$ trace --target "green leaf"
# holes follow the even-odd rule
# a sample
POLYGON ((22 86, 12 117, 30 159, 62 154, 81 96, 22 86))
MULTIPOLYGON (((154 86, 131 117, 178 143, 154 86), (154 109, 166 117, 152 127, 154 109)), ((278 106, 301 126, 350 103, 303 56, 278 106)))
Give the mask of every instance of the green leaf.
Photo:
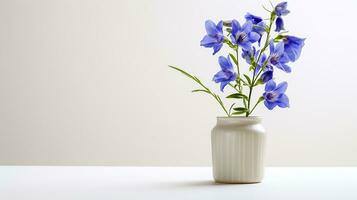
POLYGON ((238 65, 238 62, 234 55, 230 53, 231 54, 229 54, 231 58, 236 65, 238 65))
POLYGON ((284 35, 284 34, 288 33, 288 31, 283 31, 285 32, 280 32, 279 35, 278 35, 274 38, 274 42, 279 42, 288 36, 284 35))
POLYGON ((210 93, 206 90, 200 89, 195 89, 197 90, 192 90, 192 92, 204 92, 209 94, 210 93))
POLYGON ((285 37, 287 37, 283 35, 279 35, 275 37, 274 40, 280 40, 284 38, 285 37))
POLYGON ((233 98, 240 99, 245 98, 243 99, 248 99, 248 97, 246 95, 238 93, 233 93, 235 94, 232 94, 226 97, 227 98, 233 98))
POLYGON ((232 115, 240 115, 245 113, 247 112, 233 112, 232 115))
POLYGON ((245 74, 243 74, 247 81, 250 86, 251 84, 251 79, 249 78, 250 77, 245 74))
POLYGON ((258 99, 258 103, 259 103, 265 100, 266 99, 262 96, 258 99))
POLYGON ((258 80, 255 85, 256 86, 263 84, 264 84, 263 80, 261 78, 259 79, 258 80))
POLYGON ((249 110, 243 107, 237 107, 232 109, 238 112, 246 112, 249 110))
POLYGON ((278 43, 282 40, 279 39, 276 39, 276 37, 273 41, 274 43, 278 43))

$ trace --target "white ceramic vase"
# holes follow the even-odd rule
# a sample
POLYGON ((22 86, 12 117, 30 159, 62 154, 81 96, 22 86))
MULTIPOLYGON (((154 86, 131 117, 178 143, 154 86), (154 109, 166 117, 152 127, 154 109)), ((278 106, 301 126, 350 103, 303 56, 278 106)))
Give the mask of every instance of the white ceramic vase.
POLYGON ((217 124, 212 130, 212 153, 213 175, 216 182, 225 183, 257 183, 262 181, 264 174, 264 164, 266 136, 265 130, 261 123, 262 119, 259 117, 217 117, 217 124))

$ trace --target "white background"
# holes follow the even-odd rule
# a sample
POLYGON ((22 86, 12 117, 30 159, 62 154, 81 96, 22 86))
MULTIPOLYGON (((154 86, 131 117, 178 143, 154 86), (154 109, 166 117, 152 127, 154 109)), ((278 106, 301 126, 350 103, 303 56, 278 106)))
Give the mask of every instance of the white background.
MULTIPOLYGON (((211 56, 212 50, 200 47, 199 42, 205 33, 204 24, 205 19, 219 20, 236 18, 241 21, 247 11, 258 15, 267 16, 260 4, 270 5, 268 1, 237 0, 227 1, 201 1, 127 0, 122 1, 78 0, 51 1, 43 0, 19 0, 9 1, 1 0, 0 5, 0 164, 7 165, 210 165, 210 131, 215 123, 215 117, 223 114, 218 105, 209 97, 202 94, 191 94, 190 90, 195 88, 194 83, 168 68, 168 64, 179 66, 199 76, 205 83, 218 92, 218 86, 211 81, 213 74, 219 70, 217 55, 225 55, 228 49, 224 49, 215 56, 211 56)), ((267 165, 280 166, 357 166, 357 131, 355 102, 357 97, 356 60, 356 31, 355 24, 357 3, 352 0, 329 1, 323 0, 289 1, 290 14, 284 18, 287 29, 291 30, 290 34, 308 38, 300 59, 291 65, 293 70, 292 74, 277 73, 276 81, 289 81, 287 93, 290 98, 291 109, 269 111, 261 106, 255 114, 263 116, 268 135, 267 165)))

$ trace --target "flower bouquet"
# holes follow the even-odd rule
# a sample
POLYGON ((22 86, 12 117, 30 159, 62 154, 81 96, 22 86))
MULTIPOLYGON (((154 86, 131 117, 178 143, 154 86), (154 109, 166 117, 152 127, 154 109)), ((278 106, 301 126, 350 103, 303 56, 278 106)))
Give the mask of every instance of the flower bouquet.
POLYGON ((225 106, 220 96, 204 85, 200 79, 179 68, 170 65, 170 67, 181 72, 198 83, 201 88, 191 92, 202 92, 211 95, 219 104, 227 116, 244 115, 247 117, 251 115, 259 103, 263 102, 270 111, 277 106, 284 108, 289 107, 289 99, 285 92, 288 86, 287 82, 282 82, 278 84, 274 81, 274 73, 279 70, 289 74, 291 71, 290 63, 294 62, 299 58, 305 39, 289 35, 285 29, 283 17, 289 13, 287 9, 287 2, 283 2, 271 8, 273 10, 264 9, 270 14, 268 22, 261 17, 248 13, 245 16, 246 21, 241 24, 235 19, 228 21, 220 21, 216 24, 209 19, 205 22, 206 34, 201 41, 201 46, 213 49, 213 55, 219 52, 224 45, 228 46, 232 51, 226 56, 219 56, 218 61, 220 69, 213 77, 213 81, 220 84, 220 90, 224 93, 224 89, 228 86, 232 88, 234 92, 226 96, 226 98, 238 100, 228 108, 225 106), (254 88, 265 85, 265 92, 258 98, 254 101, 252 95, 254 88), (242 71, 243 63, 241 59, 247 64, 246 72, 242 71), (275 27, 274 32, 272 29, 275 22, 275 27))
POLYGON ((210 20, 205 21, 206 34, 201 41, 201 46, 213 49, 213 55, 217 54, 225 44, 229 49, 230 53, 225 56, 219 56, 218 61, 220 69, 213 77, 213 81, 220 84, 221 92, 227 92, 226 87, 231 87, 231 92, 227 94, 226 98, 236 100, 227 109, 220 96, 207 87, 199 78, 179 68, 173 66, 169 66, 182 73, 196 82, 201 87, 192 91, 205 93, 211 96, 216 100, 227 116, 223 117, 217 117, 217 124, 212 130, 212 152, 213 174, 215 181, 226 183, 258 183, 263 179, 264 171, 265 139, 266 135, 265 130, 261 123, 261 118, 251 116, 258 105, 262 102, 270 111, 276 107, 285 108, 289 107, 289 98, 285 93, 288 86, 287 82, 282 82, 278 84, 274 81, 274 74, 280 71, 287 73, 292 71, 290 64, 296 61, 300 56, 305 39, 290 35, 285 31, 284 18, 290 12, 287 8, 287 2, 283 2, 269 8, 262 7, 270 14, 267 19, 248 13, 244 16, 246 21, 242 24, 236 20, 220 21, 216 24, 210 20), (254 100, 252 94, 255 87, 265 86, 265 92, 254 100), (243 72, 243 64, 247 65, 243 72))
POLYGON ((290 35, 285 31, 284 18, 290 12, 287 8, 287 2, 283 2, 269 8, 262 7, 270 14, 267 19, 248 13, 244 16, 245 22, 241 23, 236 20, 220 21, 216 24, 210 20, 205 21, 206 34, 201 41, 201 46, 213 49, 213 55, 217 54, 225 44, 231 50, 227 56, 219 56, 218 61, 220 69, 213 77, 213 81, 220 84, 220 91, 226 92, 225 87, 231 87, 232 92, 227 94, 226 98, 236 100, 227 109, 220 96, 207 87, 199 78, 179 68, 173 66, 169 66, 182 73, 197 83, 201 87, 192 91, 205 93, 211 96, 216 100, 227 116, 223 117, 217 117, 217 124, 212 130, 212 153, 213 175, 216 182, 231 183, 256 183, 262 181, 264 173, 264 162, 266 133, 261 123, 261 118, 251 116, 258 105, 262 102, 270 111, 276 107, 285 108, 289 107, 289 98, 285 93, 288 86, 287 82, 282 82, 278 84, 274 81, 274 74, 280 71, 288 73, 292 71, 290 64, 296 61, 300 56, 305 39, 290 35), (253 99, 253 89, 264 85, 265 91, 257 99, 253 99), (246 66, 243 71, 243 63, 246 66))

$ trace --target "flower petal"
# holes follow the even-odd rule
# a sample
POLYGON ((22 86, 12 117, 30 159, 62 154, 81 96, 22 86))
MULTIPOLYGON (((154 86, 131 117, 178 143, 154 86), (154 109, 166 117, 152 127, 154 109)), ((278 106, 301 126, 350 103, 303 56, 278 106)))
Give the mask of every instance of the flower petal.
POLYGON ((290 13, 290 11, 288 10, 283 10, 282 12, 281 10, 281 15, 284 16, 290 13))
POLYGON ((222 70, 229 70, 233 69, 232 63, 231 62, 229 57, 228 55, 228 59, 223 56, 220 56, 219 59, 219 63, 221 67, 222 70))
POLYGON ((301 51, 301 49, 289 48, 288 46, 285 51, 286 56, 289 60, 293 62, 297 60, 300 55, 301 51))
POLYGON ((285 93, 286 90, 288 86, 288 83, 284 81, 284 82, 281 83, 277 85, 277 86, 274 90, 276 93, 281 94, 285 93))
POLYGON ((218 32, 216 28, 216 24, 212 21, 210 20, 206 20, 205 25, 206 31, 208 35, 213 36, 217 35, 218 33, 218 32))
POLYGON ((287 95, 283 94, 279 97, 279 98, 277 102, 277 105, 282 108, 290 107, 289 103, 289 99, 287 95))
POLYGON ((287 15, 287 14, 291 11, 287 10, 287 2, 282 2, 278 4, 275 8, 275 12, 277 16, 287 15))
POLYGON ((262 83, 265 83, 271 80, 273 76, 273 71, 268 71, 264 72, 261 76, 261 80, 264 82, 262 83))
POLYGON ((304 44, 305 38, 301 38, 294 36, 288 35, 287 37, 286 35, 286 40, 293 44, 302 45, 304 44))
POLYGON ((222 30, 223 26, 223 21, 221 21, 223 20, 219 21, 216 27, 217 31, 220 31, 218 32, 223 33, 223 28, 222 30))
POLYGON ((229 79, 231 81, 235 81, 237 78, 237 73, 234 72, 229 79))
POLYGON ((255 32, 251 32, 248 34, 249 40, 249 41, 253 43, 259 40, 261 36, 257 33, 255 32))
POLYGON ((290 73, 291 71, 291 69, 287 64, 283 63, 277 63, 275 66, 280 69, 287 73, 290 73))
POLYGON ((290 62, 290 60, 287 54, 286 53, 285 47, 284 50, 285 51, 281 57, 280 56, 279 62, 282 63, 286 63, 290 62))
POLYGON ((275 22, 276 27, 275 31, 278 32, 282 31, 280 30, 285 30, 284 26, 284 22, 282 18, 280 17, 278 17, 275 22))
POLYGON ((223 44, 224 43, 217 43, 219 44, 215 44, 213 47, 213 51, 214 49, 213 55, 214 55, 222 48, 223 44))
POLYGON ((235 44, 237 44, 237 42, 235 38, 235 34, 233 34, 233 31, 231 35, 230 33, 230 38, 232 43, 235 44))
POLYGON ((274 43, 272 39, 269 44, 270 52, 270 54, 274 53, 274 48, 275 50, 274 46, 274 43))
POLYGON ((253 26, 253 31, 260 33, 264 32, 266 28, 266 25, 264 21, 262 21, 257 24, 253 26))
POLYGON ((277 3, 276 7, 282 9, 287 9, 287 2, 282 2, 278 4, 277 3))
POLYGON ((283 71, 285 71, 287 73, 291 73, 291 67, 284 63, 282 63, 283 71))
POLYGON ((270 110, 272 110, 275 106, 276 108, 277 103, 276 102, 272 102, 264 101, 264 105, 270 110))
POLYGON ((223 93, 223 91, 224 89, 227 84, 229 84, 230 81, 223 81, 225 82, 221 82, 220 89, 223 93))
POLYGON ((276 83, 272 80, 271 80, 267 82, 265 86, 265 90, 266 92, 273 91, 276 87, 276 83))
POLYGON ((246 21, 246 23, 244 23, 242 27, 242 31, 248 34, 249 33, 251 32, 253 27, 253 23, 250 21, 246 21))
POLYGON ((284 52, 284 43, 283 42, 279 42, 276 46, 275 49, 275 53, 279 54, 277 55, 282 55, 284 52))
POLYGON ((205 35, 207 36, 203 36, 205 37, 201 40, 200 45, 206 47, 213 47, 214 44, 217 43, 217 39, 212 37, 208 35, 205 35))
POLYGON ((229 79, 230 75, 229 77, 229 74, 223 71, 220 71, 218 72, 214 75, 213 80, 214 81, 217 83, 224 81, 228 81, 226 80, 229 79))
POLYGON ((286 36, 286 38, 284 38, 284 50, 287 55, 288 58, 293 62, 297 60, 300 56, 302 48, 304 45, 304 43, 305 39, 300 38, 293 36, 286 36))
POLYGON ((237 32, 241 30, 241 27, 238 21, 236 20, 232 20, 232 35, 234 35, 235 36, 237 32))
POLYGON ((258 63, 259 65, 263 65, 267 58, 266 54, 263 53, 260 58, 259 62, 258 63))
POLYGON ((245 50, 249 51, 250 50, 252 45, 251 46, 251 42, 247 41, 249 42, 239 43, 239 47, 240 46, 245 50))
POLYGON ((252 51, 254 51, 254 49, 250 50, 246 51, 248 50, 242 49, 242 54, 241 55, 244 60, 245 58, 245 60, 249 65, 251 62, 251 60, 250 59, 252 55, 251 54, 252 51))
POLYGON ((248 20, 252 22, 254 24, 256 24, 262 21, 263 19, 261 17, 253 15, 254 14, 250 14, 249 11, 245 16, 245 18, 248 22, 248 20))

